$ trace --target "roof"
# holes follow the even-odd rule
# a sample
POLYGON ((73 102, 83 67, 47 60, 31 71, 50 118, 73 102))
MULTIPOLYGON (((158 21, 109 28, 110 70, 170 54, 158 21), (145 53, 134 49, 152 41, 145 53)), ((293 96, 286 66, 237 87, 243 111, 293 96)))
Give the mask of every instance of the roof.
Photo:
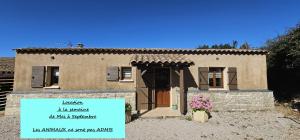
POLYGON ((140 64, 169 64, 186 65, 192 65, 194 64, 193 61, 192 61, 188 59, 183 55, 177 54, 137 54, 133 56, 132 55, 131 61, 130 59, 131 64, 135 65, 140 64))
POLYGON ((18 53, 22 53, 27 54, 27 53, 31 54, 35 53, 50 54, 91 54, 103 53, 130 54, 138 54, 136 53, 143 54, 173 54, 171 53, 180 54, 249 54, 247 55, 254 54, 266 54, 267 52, 266 50, 250 49, 173 49, 153 48, 19 48, 17 49, 13 49, 18 53))
POLYGON ((0 71, 14 71, 15 59, 16 58, 10 57, 0 57, 0 71))

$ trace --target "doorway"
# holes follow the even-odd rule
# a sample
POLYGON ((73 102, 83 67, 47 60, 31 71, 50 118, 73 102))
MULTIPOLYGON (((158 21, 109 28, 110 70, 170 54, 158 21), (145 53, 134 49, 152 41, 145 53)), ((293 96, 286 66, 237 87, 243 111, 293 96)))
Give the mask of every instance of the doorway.
POLYGON ((157 107, 169 107, 170 105, 170 69, 168 68, 156 68, 155 71, 155 105, 157 107))

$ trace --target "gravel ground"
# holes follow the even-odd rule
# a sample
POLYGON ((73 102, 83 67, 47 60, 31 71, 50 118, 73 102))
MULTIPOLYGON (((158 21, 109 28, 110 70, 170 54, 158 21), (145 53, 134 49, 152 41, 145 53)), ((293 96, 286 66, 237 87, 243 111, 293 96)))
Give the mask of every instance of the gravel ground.
POLYGON ((283 140, 294 139, 300 139, 300 124, 297 123, 289 119, 283 118, 281 114, 274 112, 219 112, 217 113, 212 113, 212 118, 206 123, 199 123, 191 121, 177 119, 153 120, 138 120, 131 123, 126 126, 127 138, 130 139, 186 139, 190 140, 209 139, 262 139, 273 139, 283 140))
MULTIPOLYGON (((211 117, 207 123, 199 123, 182 119, 171 118, 169 119, 138 119, 126 125, 126 139, 133 140, 145 140, 149 139, 158 140, 181 140, 185 139, 188 140, 211 139, 251 139, 268 140, 266 139, 275 140, 300 140, 300 124, 292 120, 285 118, 280 113, 268 111, 266 112, 213 112, 211 117)), ((19 119, 16 117, 0 117, 0 139, 6 139, 10 140, 19 139, 19 119)))

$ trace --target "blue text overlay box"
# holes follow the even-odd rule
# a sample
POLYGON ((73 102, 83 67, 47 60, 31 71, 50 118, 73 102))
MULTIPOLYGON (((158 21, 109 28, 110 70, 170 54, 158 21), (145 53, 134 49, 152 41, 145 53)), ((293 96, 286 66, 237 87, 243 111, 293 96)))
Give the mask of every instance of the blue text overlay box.
POLYGON ((98 99, 74 98, 44 99, 39 98, 37 99, 21 99, 21 115, 20 113, 21 120, 20 124, 21 134, 21 138, 125 138, 125 99, 98 99))

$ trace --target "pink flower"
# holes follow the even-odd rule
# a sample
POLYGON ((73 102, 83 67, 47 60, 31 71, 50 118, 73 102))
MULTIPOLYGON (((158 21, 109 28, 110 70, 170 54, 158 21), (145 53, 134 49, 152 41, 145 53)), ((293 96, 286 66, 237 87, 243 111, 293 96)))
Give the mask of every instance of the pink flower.
POLYGON ((200 110, 209 111, 207 112, 211 111, 212 107, 212 103, 209 98, 203 96, 203 95, 199 95, 197 96, 193 96, 192 99, 191 103, 189 104, 193 110, 193 111, 200 110))

